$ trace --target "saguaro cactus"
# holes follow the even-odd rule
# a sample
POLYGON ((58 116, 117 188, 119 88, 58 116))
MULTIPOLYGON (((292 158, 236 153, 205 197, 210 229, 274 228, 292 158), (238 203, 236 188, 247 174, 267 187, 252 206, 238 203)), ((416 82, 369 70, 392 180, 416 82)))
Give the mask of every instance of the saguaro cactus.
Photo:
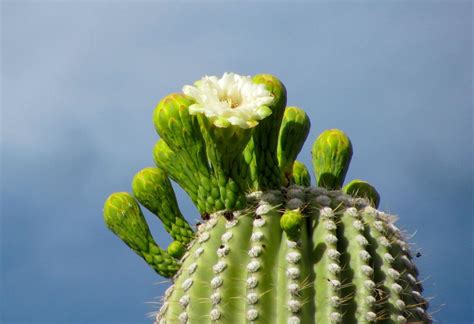
POLYGON ((316 140, 312 149, 313 164, 317 184, 311 188, 309 172, 304 164, 295 160, 309 132, 310 122, 302 108, 286 107, 286 89, 278 79, 270 75, 245 77, 234 74, 224 74, 223 78, 205 77, 193 86, 185 86, 182 93, 172 94, 161 100, 154 113, 154 124, 160 138, 153 151, 156 167, 143 168, 133 179, 132 194, 115 192, 105 201, 104 216, 107 226, 150 265, 160 275, 172 279, 156 317, 156 323, 269 323, 428 323, 427 302, 421 295, 422 287, 407 244, 401 232, 394 224, 395 217, 376 210, 380 197, 374 187, 362 180, 354 180, 343 186, 344 180, 352 155, 352 145, 345 133, 335 129, 325 131, 316 140), (194 231, 180 212, 169 178, 180 185, 196 205, 203 218, 194 231), (139 203, 158 217, 174 240, 165 251, 154 242, 140 208, 139 203))

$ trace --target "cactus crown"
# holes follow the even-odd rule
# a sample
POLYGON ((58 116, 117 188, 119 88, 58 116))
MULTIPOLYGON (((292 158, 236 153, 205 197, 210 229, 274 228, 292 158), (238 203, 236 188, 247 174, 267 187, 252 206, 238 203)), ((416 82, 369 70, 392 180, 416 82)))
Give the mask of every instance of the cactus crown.
POLYGON ((401 233, 394 224, 394 217, 376 210, 381 198, 374 187, 362 180, 354 180, 343 186, 344 180, 352 155, 352 145, 346 134, 338 129, 326 130, 316 140, 312 148, 312 160, 317 184, 311 188, 308 168, 296 159, 309 132, 310 122, 305 112, 297 107, 286 107, 286 88, 276 77, 264 74, 252 77, 224 74, 223 78, 205 77, 193 86, 185 86, 182 93, 171 94, 162 99, 154 111, 153 121, 160 138, 154 147, 153 154, 156 166, 143 169, 136 174, 132 182, 133 196, 127 193, 113 193, 103 206, 106 225, 160 275, 172 279, 173 283, 163 298, 163 304, 156 317, 157 323, 355 323, 382 322, 387 323, 430 322, 426 301, 421 295, 422 289, 408 246, 401 233), (184 189, 201 213, 202 221, 194 231, 180 212, 169 178, 173 180, 184 189), (174 240, 165 251, 155 243, 138 203, 144 206, 159 218, 174 240))

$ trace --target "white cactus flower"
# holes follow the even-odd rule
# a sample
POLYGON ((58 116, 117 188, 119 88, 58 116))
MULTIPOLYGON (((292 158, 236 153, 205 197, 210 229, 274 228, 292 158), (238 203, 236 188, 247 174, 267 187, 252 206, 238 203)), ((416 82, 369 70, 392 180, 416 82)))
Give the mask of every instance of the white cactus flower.
POLYGON ((243 76, 232 73, 225 73, 221 78, 214 76, 205 76, 193 86, 188 85, 184 86, 182 90, 184 94, 194 99, 196 103, 189 106, 189 113, 193 115, 202 113, 211 120, 215 126, 224 128, 232 125, 244 128, 251 128, 256 126, 260 120, 262 120, 271 114, 271 110, 267 107, 273 100, 272 94, 267 90, 263 84, 255 84, 250 76, 243 76))

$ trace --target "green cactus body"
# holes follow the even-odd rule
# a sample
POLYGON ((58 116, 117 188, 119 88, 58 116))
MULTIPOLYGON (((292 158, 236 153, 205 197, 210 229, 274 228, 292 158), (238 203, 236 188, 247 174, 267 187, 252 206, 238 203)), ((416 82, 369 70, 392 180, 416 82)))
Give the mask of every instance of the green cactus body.
POLYGON ((352 146, 347 136, 340 130, 325 131, 313 145, 313 163, 318 187, 311 187, 308 168, 296 159, 309 131, 309 119, 299 107, 285 107, 287 90, 274 76, 264 75, 248 78, 227 74, 220 79, 208 77, 182 90, 187 94, 174 94, 160 101, 154 116, 155 126, 161 137, 153 151, 157 167, 144 169, 137 173, 132 183, 134 198, 126 193, 115 193, 105 202, 104 215, 107 226, 149 264, 160 275, 172 279, 156 317, 157 324, 190 323, 260 323, 264 324, 333 323, 429 323, 428 304, 422 296, 422 287, 406 241, 394 223, 395 217, 376 210, 380 197, 374 187, 362 180, 354 180, 342 187, 352 154, 352 146), (168 176, 182 186, 196 205, 203 218, 194 231, 180 212, 168 176), (155 243, 140 209, 138 202, 157 216, 174 240, 165 251, 155 243), (252 108, 252 98, 257 104, 252 108))

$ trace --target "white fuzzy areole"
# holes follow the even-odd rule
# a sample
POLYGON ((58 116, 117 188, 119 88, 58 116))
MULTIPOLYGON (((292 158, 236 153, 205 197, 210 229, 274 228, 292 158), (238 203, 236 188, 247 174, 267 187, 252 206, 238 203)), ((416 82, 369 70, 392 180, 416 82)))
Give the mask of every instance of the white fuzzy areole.
POLYGON ((262 228, 266 223, 265 219, 261 218, 258 218, 253 221, 253 226, 257 227, 258 228, 262 228))
POLYGON ((415 277, 412 275, 408 273, 406 276, 407 278, 410 282, 412 286, 416 286, 418 283, 415 277))
POLYGON ((320 209, 320 216, 323 218, 333 218, 334 216, 334 211, 329 207, 324 207, 320 209))
POLYGON ((331 323, 340 323, 342 320, 342 315, 340 313, 336 312, 332 312, 330 315, 330 319, 331 323))
POLYGON ((333 249, 329 249, 327 252, 330 259, 334 260, 338 260, 341 254, 337 250, 333 249))
POLYGON ((371 257, 371 255, 365 250, 361 250, 359 253, 359 255, 360 259, 364 261, 368 261, 371 257))
POLYGON ((286 273, 288 278, 295 280, 299 278, 301 273, 299 268, 295 267, 291 267, 287 269, 286 273))
POLYGON ((402 300, 400 300, 400 299, 396 301, 395 304, 397 308, 397 309, 402 310, 404 309, 406 305, 405 304, 402 300))
POLYGON ((259 261, 255 260, 252 260, 247 266, 247 271, 251 273, 257 272, 260 268, 261 266, 259 261))
POLYGON ((405 265, 406 266, 410 269, 413 267, 413 263, 411 261, 408 257, 407 255, 402 255, 400 258, 405 265))
POLYGON ((358 216, 358 212, 356 208, 352 207, 348 208, 347 208, 345 212, 348 215, 352 217, 356 217, 358 216))
POLYGON ((253 289, 257 287, 258 283, 258 279, 255 277, 251 276, 247 278, 246 282, 247 286, 249 289, 253 289))
POLYGON ((341 301, 339 297, 337 296, 332 296, 330 299, 331 305, 334 307, 338 307, 340 305, 341 301))
POLYGON ((163 314, 166 313, 167 310, 169 306, 169 303, 168 302, 164 302, 159 311, 159 313, 163 314))
POLYGON ((333 279, 329 281, 330 284, 333 289, 339 289, 341 286, 341 282, 338 280, 333 279))
POLYGON ((295 241, 288 240, 287 243, 288 248, 293 249, 298 247, 299 243, 295 241))
POLYGON ((394 260, 393 256, 389 253, 385 253, 383 257, 386 261, 390 263, 394 262, 394 260))
POLYGON ((255 258, 260 256, 263 251, 263 249, 261 245, 255 245, 251 247, 248 253, 248 254, 251 258, 255 258))
POLYGON ((225 232, 221 237, 221 239, 222 241, 227 243, 228 242, 233 238, 233 233, 231 232, 225 232))
POLYGON ((212 294, 210 298, 211 300, 212 305, 214 305, 214 306, 220 303, 221 299, 221 296, 219 292, 216 292, 212 294))
POLYGON ((237 218, 235 218, 231 220, 226 222, 225 227, 228 229, 235 227, 238 223, 239 222, 237 218))
POLYGON ((301 309, 301 305, 302 306, 300 301, 294 299, 290 299, 289 301, 288 299, 288 308, 292 313, 296 313, 301 309))
POLYGON ((183 295, 179 300, 179 304, 184 308, 186 308, 189 304, 190 300, 190 296, 188 295, 183 295))
POLYGON ((370 311, 366 313, 366 319, 369 321, 375 321, 377 317, 377 315, 373 312, 370 311))
POLYGON ((375 281, 369 280, 365 280, 364 283, 364 287, 370 291, 372 291, 375 287, 376 286, 374 282, 375 281))
POLYGON ((210 219, 206 222, 206 229, 209 230, 215 227, 218 221, 218 217, 220 216, 216 215, 212 215, 210 219))
POLYGON ((179 321, 180 321, 180 324, 186 324, 188 321, 188 314, 185 312, 181 313, 178 317, 179 321))
POLYGON ((210 318, 212 321, 216 321, 220 319, 221 315, 221 313, 218 308, 213 308, 210 313, 210 318))
POLYGON ((292 264, 296 264, 300 262, 301 258, 301 253, 295 251, 287 254, 286 260, 290 263, 292 264))
POLYGON ((338 242, 338 238, 334 235, 333 234, 330 234, 326 235, 325 239, 326 243, 331 244, 336 244, 338 242))
POLYGON ((324 222, 324 226, 326 230, 333 231, 331 230, 336 230, 337 228, 336 224, 332 221, 330 220, 328 220, 324 222))
POLYGON ((353 223, 353 227, 360 231, 363 231, 364 229, 364 224, 361 222, 363 221, 357 220, 356 219, 353 223))
POLYGON ((425 314, 425 310, 424 309, 420 307, 416 307, 415 309, 419 314, 423 315, 425 314))
POLYGON ((230 250, 230 248, 226 245, 221 246, 223 247, 218 248, 217 253, 218 257, 219 257, 223 258, 229 254, 230 250))
POLYGON ((165 297, 165 299, 169 299, 171 296, 174 290, 174 285, 171 285, 171 286, 167 288, 164 295, 165 297))
POLYGON ((365 237, 361 235, 357 235, 356 238, 356 240, 360 246, 364 247, 368 245, 369 243, 365 237))
POLYGON ((388 271, 387 270, 389 276, 396 280, 397 279, 400 277, 400 273, 396 270, 392 268, 389 268, 388 271))
POLYGON ((374 227, 375 227, 377 231, 382 232, 384 232, 384 226, 382 221, 375 221, 374 223, 374 227))
POLYGON ((188 271, 189 275, 192 275, 196 270, 198 266, 196 263, 191 263, 188 268, 188 271))
POLYGON ((369 305, 374 305, 376 301, 375 297, 371 296, 367 296, 365 299, 366 303, 369 305))
POLYGON ((273 208, 273 206, 269 204, 265 203, 261 203, 257 208, 255 212, 255 214, 261 216, 266 214, 270 212, 273 208))
POLYGON ((332 263, 328 265, 328 271, 332 273, 332 274, 336 274, 340 273, 341 269, 339 265, 335 263, 332 263))
POLYGON ((258 301, 258 295, 255 293, 250 293, 248 294, 247 295, 247 303, 251 305, 253 305, 257 303, 258 301))
POLYGON ((197 258, 202 255, 203 251, 204 253, 204 248, 202 247, 200 247, 196 249, 194 253, 194 257, 197 258))
POLYGON ((297 295, 299 293, 300 289, 300 288, 299 284, 295 283, 290 283, 288 286, 288 291, 293 295, 297 295))
POLYGON ((367 214, 371 216, 377 217, 378 215, 378 213, 376 209, 370 206, 368 206, 363 209, 363 213, 367 214))
POLYGON ((254 232, 253 232, 251 236, 251 241, 255 242, 259 242, 260 241, 263 239, 264 235, 262 232, 258 231, 254 232))
POLYGON ((182 284, 182 287, 184 291, 186 291, 190 289, 190 288, 193 284, 193 280, 191 278, 187 278, 182 284))
POLYGON ((255 309, 251 309, 249 311, 248 309, 246 316, 247 314, 247 320, 252 321, 256 320, 257 319, 259 315, 257 310, 255 309))
POLYGON ((223 283, 223 279, 219 276, 214 277, 211 281, 211 284, 212 288, 216 289, 220 287, 220 285, 221 287, 223 283))
POLYGON ((367 265, 362 265, 361 268, 362 272, 367 276, 372 276, 372 275, 374 271, 375 270, 371 267, 367 265))
POLYGON ((293 316, 288 319, 288 324, 300 324, 301 322, 300 318, 296 316, 293 316))
POLYGON ((425 301, 421 294, 419 294, 421 293, 415 290, 412 290, 412 294, 413 296, 417 302, 422 304, 426 302, 425 301))
POLYGON ((403 289, 402 286, 396 283, 393 283, 391 286, 392 289, 397 293, 401 293, 403 289))
POLYGON ((218 274, 224 271, 227 266, 227 264, 223 261, 219 261, 218 263, 213 266, 213 269, 214 273, 218 274))
POLYGON ((380 244, 385 247, 390 247, 391 245, 387 238, 385 236, 381 236, 378 241, 379 241, 380 244))

